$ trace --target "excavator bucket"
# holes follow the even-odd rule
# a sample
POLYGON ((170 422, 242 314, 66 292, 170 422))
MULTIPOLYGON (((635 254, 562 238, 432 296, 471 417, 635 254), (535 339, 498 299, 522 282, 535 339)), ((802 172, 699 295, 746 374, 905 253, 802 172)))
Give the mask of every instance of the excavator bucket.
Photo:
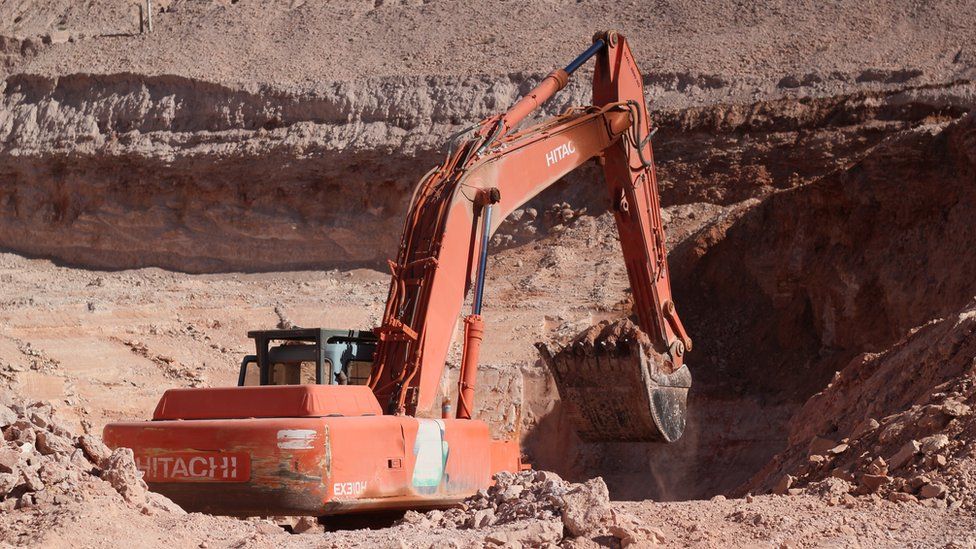
POLYGON ((653 349, 649 338, 630 319, 610 323, 605 321, 586 330, 564 345, 537 344, 543 359, 552 371, 561 399, 581 438, 586 441, 618 441, 635 442, 644 441, 673 442, 681 436, 686 424, 687 398, 691 382, 690 370, 684 365, 673 371, 671 360, 653 349))

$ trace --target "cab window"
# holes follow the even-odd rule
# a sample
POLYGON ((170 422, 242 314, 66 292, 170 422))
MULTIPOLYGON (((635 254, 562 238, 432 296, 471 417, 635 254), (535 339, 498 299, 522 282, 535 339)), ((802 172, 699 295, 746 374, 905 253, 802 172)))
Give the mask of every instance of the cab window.
POLYGON ((353 360, 348 363, 348 385, 365 385, 367 382, 371 371, 372 365, 372 361, 357 361, 353 360))
POLYGON ((316 384, 316 366, 314 362, 305 361, 297 363, 277 363, 273 364, 269 373, 269 385, 293 385, 316 384))
POLYGON ((256 386, 260 385, 260 369, 256 361, 246 363, 242 386, 256 386))

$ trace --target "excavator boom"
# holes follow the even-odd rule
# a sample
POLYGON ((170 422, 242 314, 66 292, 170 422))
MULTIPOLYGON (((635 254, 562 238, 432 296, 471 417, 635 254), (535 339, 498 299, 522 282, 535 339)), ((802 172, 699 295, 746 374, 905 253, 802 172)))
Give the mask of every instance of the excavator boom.
POLYGON ((466 293, 474 286, 476 310, 465 319, 465 341, 458 412, 468 418, 472 407, 474 370, 484 328, 480 308, 487 240, 509 213, 590 159, 598 158, 603 165, 634 300, 639 330, 614 345, 615 365, 625 356, 634 356, 618 377, 585 374, 600 365, 587 363, 586 356, 600 356, 607 346, 593 348, 593 337, 575 342, 580 361, 565 352, 543 351, 585 438, 617 440, 674 440, 684 426, 684 398, 691 380, 682 358, 692 344, 679 320, 672 300, 647 113, 641 77, 625 39, 613 32, 596 35, 593 46, 564 69, 554 71, 503 115, 488 119, 421 183, 410 206, 397 259, 391 263, 392 277, 383 325, 376 330, 380 339, 369 383, 388 413, 412 415, 429 411, 434 403, 451 341, 466 293), (513 134, 515 127, 543 102, 565 86, 571 73, 590 57, 596 57, 592 106, 567 113, 513 134), (644 344, 641 352, 631 348, 632 344, 644 344), (641 353, 656 358, 640 360, 641 353))

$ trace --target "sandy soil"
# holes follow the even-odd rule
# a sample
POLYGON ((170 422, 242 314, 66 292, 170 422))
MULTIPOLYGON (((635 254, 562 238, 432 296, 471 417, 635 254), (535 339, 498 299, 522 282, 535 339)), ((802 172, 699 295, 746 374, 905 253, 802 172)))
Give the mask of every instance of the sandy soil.
POLYGON ((347 1, 156 1, 166 11, 155 15, 155 34, 132 38, 138 28, 135 7, 102 0, 79 5, 63 1, 5 2, 0 13, 0 35, 41 36, 61 28, 77 37, 75 44, 43 52, 23 70, 42 73, 96 72, 182 75, 219 82, 266 82, 286 86, 310 86, 318 82, 390 75, 464 75, 517 71, 546 71, 566 63, 584 48, 595 29, 613 28, 634 39, 637 55, 648 73, 694 74, 729 80, 779 81, 783 77, 859 72, 867 67, 905 74, 920 70, 926 79, 944 78, 976 63, 976 41, 970 32, 976 15, 972 2, 948 0, 919 4, 911 2, 839 2, 826 5, 813 1, 754 4, 684 1, 652 4, 548 1, 504 6, 494 2, 347 1))

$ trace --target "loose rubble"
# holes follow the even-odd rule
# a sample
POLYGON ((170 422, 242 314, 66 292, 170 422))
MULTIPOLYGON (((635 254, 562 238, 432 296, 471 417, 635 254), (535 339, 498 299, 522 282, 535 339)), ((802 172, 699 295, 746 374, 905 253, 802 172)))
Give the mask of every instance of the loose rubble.
POLYGON ((515 474, 502 472, 494 475, 494 483, 488 490, 482 490, 455 508, 443 511, 437 510, 425 513, 407 512, 401 523, 421 528, 484 529, 490 531, 483 540, 490 545, 534 544, 539 542, 578 538, 590 539, 609 536, 617 540, 624 547, 634 544, 662 543, 665 535, 657 528, 646 527, 636 518, 611 507, 608 489, 603 480, 598 477, 581 484, 567 482, 554 473, 545 471, 526 471, 515 474), (510 532, 500 533, 498 527, 516 523, 532 524, 536 527, 515 535, 510 532))
POLYGON ((93 484, 106 483, 119 493, 127 503, 148 514, 161 510, 183 514, 183 510, 161 495, 149 492, 136 466, 131 449, 122 448, 111 451, 98 438, 91 435, 75 436, 65 425, 58 421, 51 405, 40 402, 14 401, 8 398, 6 403, 0 403, 0 428, 3 434, 3 444, 0 448, 0 510, 7 511, 48 504, 59 505, 71 499, 80 500, 93 484))
POLYGON ((938 508, 974 510, 976 501, 970 490, 976 477, 976 465, 970 442, 976 438, 976 417, 972 409, 976 395, 976 301, 954 316, 922 326, 887 353, 862 355, 837 374, 827 389, 811 398, 795 419, 791 447, 746 488, 765 488, 778 495, 802 491, 827 495, 835 502, 847 501, 850 496, 861 496, 901 503, 919 503, 938 508), (802 439, 818 431, 806 445, 802 439), (778 480, 772 481, 773 471, 778 471, 778 480))

